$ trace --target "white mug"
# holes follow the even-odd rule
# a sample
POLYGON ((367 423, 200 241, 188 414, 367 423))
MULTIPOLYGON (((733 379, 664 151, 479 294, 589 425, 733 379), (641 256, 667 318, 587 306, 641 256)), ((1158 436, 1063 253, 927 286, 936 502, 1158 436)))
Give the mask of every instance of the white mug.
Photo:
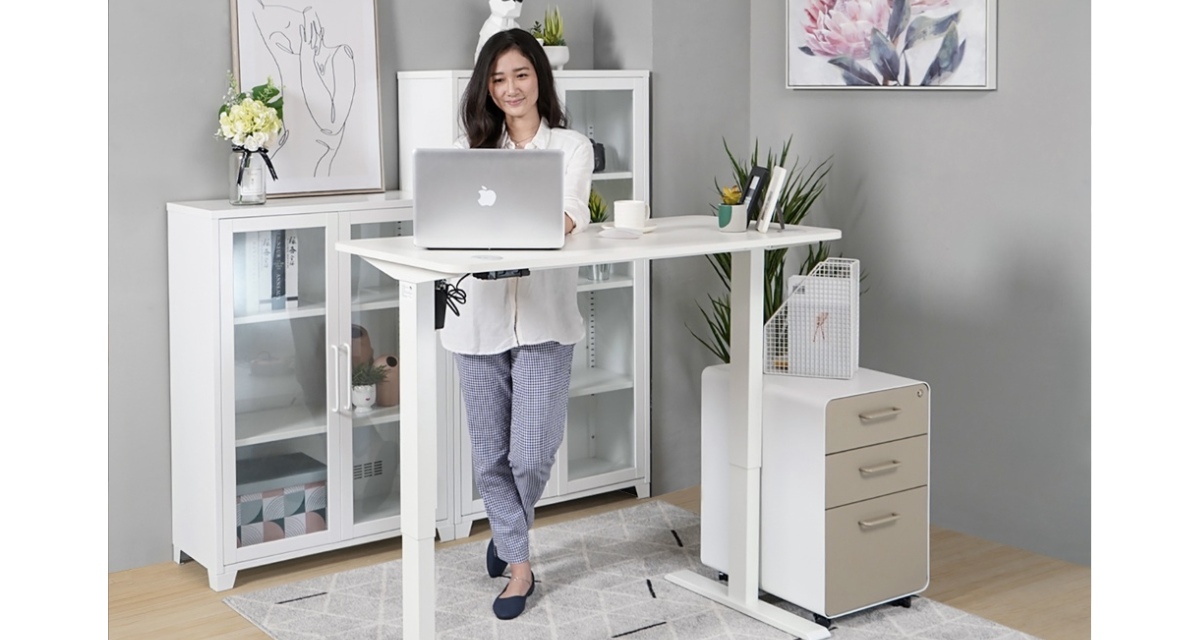
POLYGON ((640 200, 617 200, 613 202, 614 222, 614 227, 641 229, 647 226, 649 218, 649 209, 648 204, 640 200))

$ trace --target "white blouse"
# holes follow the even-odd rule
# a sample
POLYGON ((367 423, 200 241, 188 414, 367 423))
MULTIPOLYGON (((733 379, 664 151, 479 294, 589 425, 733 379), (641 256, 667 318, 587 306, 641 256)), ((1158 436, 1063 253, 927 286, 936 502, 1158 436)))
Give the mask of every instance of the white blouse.
MULTIPOLYGON (((553 341, 565 345, 578 343, 585 336, 585 328, 578 308, 577 291, 578 268, 571 268, 532 271, 529 276, 487 281, 468 276, 460 285, 466 294, 466 302, 458 305, 461 317, 448 311, 440 337, 444 348, 455 353, 481 355, 501 353, 516 347, 553 341)), ((574 233, 584 232, 589 222, 588 199, 590 194, 594 162, 591 142, 586 136, 571 129, 553 128, 543 119, 536 136, 525 145, 525 149, 560 149, 564 151, 565 165, 563 210, 575 223, 574 233)), ((516 148, 505 130, 499 147, 510 149, 516 148)), ((462 149, 470 146, 463 136, 455 144, 462 149)))

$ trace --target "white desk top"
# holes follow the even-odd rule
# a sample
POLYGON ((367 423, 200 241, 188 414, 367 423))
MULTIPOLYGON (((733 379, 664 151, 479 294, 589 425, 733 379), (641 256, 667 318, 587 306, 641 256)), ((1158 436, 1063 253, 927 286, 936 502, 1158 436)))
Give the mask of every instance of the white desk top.
POLYGON ((374 262, 392 263, 436 274, 458 275, 468 273, 522 268, 541 269, 577 266, 642 259, 657 259, 800 245, 839 239, 842 231, 835 229, 798 226, 780 230, 776 227, 767 232, 726 233, 718 230, 716 216, 692 215, 652 219, 657 229, 636 239, 600 238, 601 225, 590 225, 584 233, 567 236, 565 246, 558 250, 432 250, 415 247, 411 237, 400 237, 343 241, 336 243, 337 250, 361 256, 374 262))

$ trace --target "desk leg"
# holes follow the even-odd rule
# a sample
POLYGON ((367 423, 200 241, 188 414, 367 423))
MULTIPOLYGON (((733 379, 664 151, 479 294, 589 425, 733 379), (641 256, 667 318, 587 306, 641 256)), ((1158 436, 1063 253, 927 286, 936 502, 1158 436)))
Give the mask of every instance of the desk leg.
POLYGON ((437 499, 437 435, 439 431, 437 404, 437 377, 428 373, 436 369, 436 337, 433 326, 433 282, 415 284, 399 282, 400 444, 402 558, 403 634, 405 638, 424 640, 435 638, 435 585, 434 546, 437 499))
POLYGON ((831 637, 827 628, 759 600, 762 423, 761 406, 762 393, 764 250, 756 249, 732 254, 730 363, 732 384, 730 402, 732 420, 729 433, 730 462, 729 565, 727 586, 690 571, 675 572, 667 575, 667 580, 804 640, 816 640, 831 637))

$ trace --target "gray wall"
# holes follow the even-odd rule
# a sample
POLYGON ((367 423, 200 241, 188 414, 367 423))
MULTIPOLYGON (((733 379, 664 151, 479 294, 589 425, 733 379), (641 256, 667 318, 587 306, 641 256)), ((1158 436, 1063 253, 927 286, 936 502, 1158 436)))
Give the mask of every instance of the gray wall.
MULTIPOLYGON (((748 139, 750 106, 748 75, 750 59, 750 15, 744 2, 694 2, 687 0, 656 0, 653 4, 652 119, 652 207, 654 216, 709 214, 716 199, 714 176, 727 184, 731 171, 721 143, 724 136, 732 148, 745 148, 748 139)), ((706 259, 697 257, 655 261, 652 265, 651 358, 652 489, 655 495, 700 484, 700 374, 705 367, 718 362, 688 331, 707 337, 707 328, 696 301, 707 303, 707 293, 719 293, 721 284, 706 259)))
POLYGON ((1043 3, 1000 3, 998 91, 988 92, 936 92, 790 91, 785 88, 784 0, 752 2, 751 134, 766 143, 794 136, 802 159, 834 156, 834 169, 814 220, 843 229, 842 251, 862 261, 869 289, 861 299, 861 366, 927 380, 932 390, 932 520, 938 525, 1079 563, 1090 563, 1090 75, 1090 3, 1084 0, 1043 3))
MULTIPOLYGON (((1012 2, 1002 7, 1000 92, 877 95, 783 90, 783 0, 736 2, 669 0, 560 0, 572 53, 568 68, 648 68, 652 70, 652 205, 657 216, 708 212, 714 177, 728 177, 720 137, 746 149, 755 135, 768 144, 795 133, 798 157, 836 155, 830 188, 814 215, 845 230, 845 254, 863 259, 871 289, 863 298, 863 365, 930 380, 934 390, 934 519, 938 524, 1083 563, 1089 559, 1088 248, 1088 77, 1061 70, 1089 68, 1088 8, 1083 0, 1033 8, 1012 2), (898 132, 877 122, 880 109, 897 109, 910 128, 898 132), (1054 67, 1041 62, 1054 46, 1054 67)), ((111 572, 170 559, 169 429, 165 201, 224 197, 226 147, 211 137, 230 59, 229 5, 116 0, 109 5, 109 471, 109 568, 111 572), (171 110, 144 111, 165 93, 171 96, 171 110), (142 112, 136 132, 119 113, 142 112), (146 139, 162 150, 147 162, 146 139)), ((703 326, 695 302, 719 287, 703 258, 659 262, 653 267, 652 352, 653 487, 656 494, 699 483, 699 371, 715 361, 686 331, 703 326)), ((467 67, 487 9, 484 0, 437 2, 379 2, 382 111, 386 187, 397 188, 394 71, 467 67)), ((529 27, 549 2, 527 0, 520 23, 529 27)))

